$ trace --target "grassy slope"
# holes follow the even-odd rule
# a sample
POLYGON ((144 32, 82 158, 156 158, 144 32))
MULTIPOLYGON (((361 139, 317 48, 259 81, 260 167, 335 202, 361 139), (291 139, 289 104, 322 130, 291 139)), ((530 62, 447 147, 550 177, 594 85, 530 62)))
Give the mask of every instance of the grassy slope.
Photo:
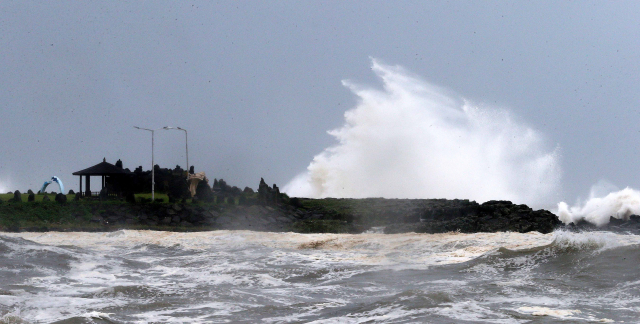
MULTIPOLYGON (((15 196, 12 194, 3 193, 5 194, 0 194, 0 201, 7 202, 15 196)), ((155 193, 155 199, 163 199, 164 203, 168 201, 168 197, 167 194, 161 193, 155 193)), ((151 193, 143 193, 141 194, 135 194, 136 198, 151 198, 151 193)), ((41 202, 44 196, 45 195, 35 194, 34 199, 35 197, 35 202, 41 202)), ((26 193, 22 193, 22 198, 23 202, 27 202, 28 196, 30 196, 26 193)), ((74 200, 74 195, 66 195, 68 201, 74 200)), ((48 193, 46 194, 52 201, 55 197, 55 195, 48 193)))
MULTIPOLYGON (((74 231, 105 231, 116 230, 124 228, 131 229, 169 230, 176 231, 193 231, 210 230, 210 228, 191 227, 187 228, 160 225, 154 226, 135 224, 116 224, 107 226, 91 221, 94 216, 104 215, 115 209, 132 206, 127 203, 118 201, 109 201, 105 202, 93 201, 69 202, 63 205, 53 201, 45 202, 35 202, 11 203, 6 202, 0 203, 0 231, 74 231)), ((152 209, 162 204, 144 204, 152 209)))

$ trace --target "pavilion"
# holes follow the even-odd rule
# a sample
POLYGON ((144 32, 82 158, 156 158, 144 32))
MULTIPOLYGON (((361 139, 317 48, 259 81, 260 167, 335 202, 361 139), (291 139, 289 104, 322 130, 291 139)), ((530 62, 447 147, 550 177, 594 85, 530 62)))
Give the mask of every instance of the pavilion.
POLYGON ((83 196, 92 196, 90 188, 90 182, 91 176, 100 176, 102 183, 101 188, 104 189, 107 181, 106 177, 113 178, 119 177, 126 176, 134 174, 128 170, 106 162, 106 158, 103 158, 103 162, 99 163, 95 165, 80 171, 75 172, 72 174, 80 177, 79 186, 79 192, 81 192, 83 196), (85 187, 85 192, 82 191, 82 176, 86 176, 85 187))

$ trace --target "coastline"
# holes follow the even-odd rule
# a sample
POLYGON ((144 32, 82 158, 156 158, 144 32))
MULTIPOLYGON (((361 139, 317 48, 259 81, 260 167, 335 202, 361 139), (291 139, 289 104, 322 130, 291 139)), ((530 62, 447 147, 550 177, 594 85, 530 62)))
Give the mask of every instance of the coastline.
POLYGON ((457 232, 466 233, 489 232, 518 232, 523 233, 533 231, 548 233, 563 226, 556 216, 547 210, 534 210, 525 205, 519 205, 506 201, 491 201, 480 204, 473 201, 453 199, 387 199, 381 198, 347 199, 326 198, 322 199, 292 198, 285 203, 271 204, 160 203, 128 203, 120 201, 71 201, 63 203, 53 202, 0 202, 0 231, 9 232, 83 231, 88 232, 114 231, 123 229, 186 232, 220 230, 241 230, 307 233, 362 233, 374 227, 384 227, 384 233, 436 233, 457 232))

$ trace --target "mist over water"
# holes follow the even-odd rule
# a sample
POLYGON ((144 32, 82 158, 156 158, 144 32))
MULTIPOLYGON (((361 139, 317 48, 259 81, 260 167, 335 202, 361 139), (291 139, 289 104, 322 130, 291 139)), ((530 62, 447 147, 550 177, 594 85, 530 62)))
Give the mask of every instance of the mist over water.
POLYGON ((557 201, 553 199, 558 191, 561 177, 558 148, 549 148, 540 133, 513 117, 507 110, 477 105, 429 83, 398 66, 389 66, 372 59, 372 71, 383 81, 381 89, 346 81, 342 83, 359 98, 359 104, 345 113, 345 124, 340 128, 328 131, 339 143, 316 155, 305 172, 297 176, 282 189, 291 196, 310 197, 347 197, 352 198, 375 197, 398 198, 455 198, 475 200, 481 202, 494 199, 509 200, 536 206, 546 206, 557 201))

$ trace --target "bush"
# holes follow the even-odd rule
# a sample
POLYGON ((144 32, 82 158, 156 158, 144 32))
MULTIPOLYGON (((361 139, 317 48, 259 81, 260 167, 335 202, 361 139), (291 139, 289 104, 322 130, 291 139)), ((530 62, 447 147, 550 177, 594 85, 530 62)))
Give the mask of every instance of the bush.
POLYGON ((289 200, 289 204, 294 207, 299 208, 303 208, 303 206, 299 198, 295 197, 290 199, 289 200))

